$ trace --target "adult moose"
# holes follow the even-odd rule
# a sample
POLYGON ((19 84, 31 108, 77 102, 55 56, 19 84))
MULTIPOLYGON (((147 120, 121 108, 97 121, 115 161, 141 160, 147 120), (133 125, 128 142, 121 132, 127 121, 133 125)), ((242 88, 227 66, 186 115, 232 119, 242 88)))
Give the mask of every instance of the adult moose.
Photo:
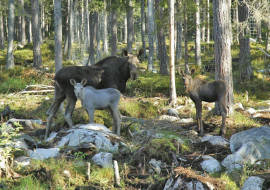
POLYGON ((227 115, 227 111, 226 107, 225 98, 227 91, 227 85, 225 81, 221 80, 217 80, 209 82, 197 78, 193 79, 192 76, 196 70, 194 69, 191 70, 191 75, 187 74, 184 73, 183 70, 178 70, 180 75, 182 75, 183 80, 185 89, 194 103, 195 103, 196 109, 196 116, 199 134, 203 135, 202 111, 202 101, 211 102, 218 102, 220 110, 222 117, 222 123, 220 131, 220 135, 224 136, 226 132, 226 128, 225 124, 227 115))
POLYGON ((66 67, 61 69, 56 73, 55 80, 55 87, 54 102, 46 113, 47 117, 47 123, 46 128, 45 139, 48 137, 52 120, 59 108, 64 99, 67 98, 67 104, 65 112, 64 117, 70 127, 73 126, 72 118, 72 114, 74 110, 76 103, 77 99, 73 87, 70 83, 70 79, 75 79, 76 82, 81 82, 82 79, 87 79, 87 82, 85 86, 92 86, 97 89, 109 88, 113 88, 117 89, 122 93, 126 88, 126 83, 129 78, 132 78, 134 81, 138 76, 137 69, 137 65, 139 62, 138 58, 143 51, 141 49, 136 57, 136 55, 128 54, 126 50, 122 50, 122 54, 125 57, 111 56, 105 58, 94 65, 88 66, 74 66, 66 67))

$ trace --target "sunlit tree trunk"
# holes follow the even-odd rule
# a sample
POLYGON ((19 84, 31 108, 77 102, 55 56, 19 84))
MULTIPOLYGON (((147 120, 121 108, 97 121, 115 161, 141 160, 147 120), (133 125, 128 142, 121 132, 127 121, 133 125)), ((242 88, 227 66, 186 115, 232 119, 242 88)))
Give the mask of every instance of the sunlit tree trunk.
POLYGON ((164 8, 160 6, 160 0, 156 0, 155 2, 156 18, 155 16, 156 22, 157 20, 159 24, 155 24, 157 25, 157 30, 158 48, 158 53, 160 69, 160 73, 163 75, 168 75, 169 71, 168 73, 167 53, 166 42, 165 36, 165 32, 163 23, 164 17, 164 8))
POLYGON ((13 68, 14 66, 13 46, 14 38, 14 28, 15 10, 15 0, 9 0, 8 3, 8 10, 9 8, 8 15, 8 40, 7 55, 6 68, 9 69, 13 68))
MULTIPOLYGON (((248 26, 244 21, 247 21, 245 20, 241 21, 245 23, 240 25, 242 26, 241 27, 239 33, 239 65, 240 77, 242 81, 246 81, 252 79, 253 77, 250 54, 250 39, 248 35, 248 26)), ((244 6, 238 6, 238 12, 243 19, 243 16, 241 15, 248 15, 248 9, 245 9, 244 6)), ((239 3, 242 3, 243 1, 244 0, 239 0, 239 3)))
POLYGON ((130 53, 132 53, 132 49, 133 35, 133 0, 127 0, 127 51, 130 53))
POLYGON ((41 47, 40 31, 40 27, 39 10, 39 4, 38 0, 31 0, 32 19, 32 25, 33 43, 33 62, 35 67, 40 67, 42 64, 41 47))
POLYGON ((72 46, 74 37, 73 32, 73 14, 74 16, 73 11, 73 0, 68 0, 69 6, 68 4, 69 10, 69 16, 68 31, 68 42, 67 55, 67 59, 70 60, 71 60, 72 56, 72 46))
POLYGON ((201 66, 201 36, 200 21, 201 23, 200 18, 200 0, 196 0, 196 27, 195 44, 195 55, 196 63, 200 68, 201 66))
POLYGON ((88 46, 89 42, 89 37, 90 39, 89 35, 90 37, 89 30, 89 15, 88 4, 88 0, 84 0, 84 8, 85 6, 84 13, 84 28, 85 40, 85 44, 87 44, 88 46))
POLYGON ((146 44, 145 39, 146 41, 145 36, 145 0, 141 0, 141 29, 142 43, 143 53, 141 57, 143 59, 145 59, 146 55, 146 44))
POLYGON ((174 6, 175 2, 174 0, 170 0, 170 7, 169 11, 170 15, 170 103, 172 107, 176 107, 177 103, 176 89, 175 84, 175 51, 174 46, 175 42, 174 37, 175 36, 174 33, 174 6))
MULTIPOLYGON (((2 11, 0 11, 0 49, 4 49, 5 47, 5 38, 4 31, 3 20, 2 11)), ((0 8, 1 10, 1 6, 0 4, 0 8)))
POLYGON ((149 48, 148 64, 147 69, 148 71, 152 71, 153 69, 153 65, 154 49, 154 1, 152 0, 148 0, 148 32, 149 48))
POLYGON ((107 54, 108 52, 108 37, 107 26, 108 28, 107 23, 108 23, 107 20, 108 19, 107 16, 106 6, 107 8, 106 0, 104 0, 104 9, 103 13, 104 17, 104 27, 103 40, 103 44, 104 54, 107 54))
POLYGON ((55 43, 55 73, 62 68, 62 22, 61 5, 61 0, 54 0, 54 25, 55 37, 54 35, 55 43))
POLYGON ((269 15, 268 26, 268 30, 267 37, 267 41, 266 50, 269 51, 270 51, 270 17, 269 15))
POLYGON ((40 23, 41 23, 40 28, 40 34, 41 40, 42 42, 45 38, 45 9, 44 0, 39 1, 41 2, 41 10, 40 8, 41 12, 40 23))
POLYGON ((210 42, 210 0, 207 0, 207 31, 206 40, 209 45, 210 42))
POLYGON ((20 36, 19 41, 20 39, 20 43, 24 45, 26 43, 26 39, 25 26, 25 15, 24 4, 24 0, 20 0, 20 22, 21 20, 20 25, 20 34, 19 34, 20 36))
POLYGON ((184 35, 185 41, 184 39, 185 51, 185 73, 187 74, 191 73, 189 72, 188 61, 188 33, 187 18, 187 13, 186 2, 184 2, 184 29, 185 27, 184 31, 184 35))
MULTIPOLYGON (((112 8, 111 11, 111 55, 116 55, 117 49, 117 13, 115 8, 112 8)), ((112 3, 113 5, 113 2, 112 3)))
MULTIPOLYGON (((214 31, 215 51, 215 79, 217 80, 221 79, 227 82, 228 91, 226 96, 226 100, 227 110, 229 115, 234 112, 233 106, 234 102, 233 89, 232 66, 231 51, 231 16, 230 12, 231 6, 231 0, 213 0, 213 27, 214 31)), ((216 104, 216 112, 219 113, 218 109, 218 104, 216 104)))
POLYGON ((201 35, 201 41, 204 42, 205 42, 205 30, 206 16, 206 5, 204 1, 203 2, 201 5, 202 9, 202 18, 203 16, 202 20, 201 35))
POLYGON ((101 58, 101 51, 100 36, 101 33, 100 28, 100 16, 98 12, 96 15, 95 21, 96 23, 96 35, 97 49, 96 47, 97 51, 96 55, 96 59, 98 62, 101 58))

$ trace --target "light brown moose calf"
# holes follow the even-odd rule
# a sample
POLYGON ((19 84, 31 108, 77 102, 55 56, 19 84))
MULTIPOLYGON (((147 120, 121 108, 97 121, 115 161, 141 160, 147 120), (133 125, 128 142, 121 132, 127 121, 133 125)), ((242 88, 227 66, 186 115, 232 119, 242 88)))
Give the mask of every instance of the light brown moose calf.
POLYGON ((227 110, 225 101, 225 97, 227 92, 227 85, 225 81, 221 80, 217 80, 208 82, 197 78, 193 79, 192 77, 193 73, 194 75, 195 69, 191 69, 191 75, 187 74, 184 73, 183 70, 178 70, 183 79, 184 85, 186 91, 189 95, 192 100, 195 104, 196 108, 196 120, 197 118, 198 131, 200 135, 203 135, 202 111, 202 101, 211 102, 218 102, 220 110, 222 117, 222 123, 220 131, 220 135, 224 136, 226 132, 226 128, 225 124, 227 115, 227 110))

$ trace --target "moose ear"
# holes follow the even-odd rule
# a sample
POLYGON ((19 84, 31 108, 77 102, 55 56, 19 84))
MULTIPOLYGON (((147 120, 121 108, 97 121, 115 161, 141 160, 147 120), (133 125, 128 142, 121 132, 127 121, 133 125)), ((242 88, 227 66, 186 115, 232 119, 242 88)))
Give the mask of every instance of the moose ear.
POLYGON ((144 51, 144 50, 145 49, 141 48, 138 53, 137 57, 141 57, 139 56, 143 55, 144 51))
POLYGON ((83 86, 87 83, 87 79, 83 79, 81 82, 82 87, 83 86))
POLYGON ((126 49, 122 49, 121 57, 122 56, 123 57, 128 56, 128 51, 126 49))
POLYGON ((193 67, 191 70, 191 74, 192 76, 195 72, 195 69, 193 67))
POLYGON ((73 79, 70 79, 70 84, 74 86, 76 83, 77 82, 73 79))

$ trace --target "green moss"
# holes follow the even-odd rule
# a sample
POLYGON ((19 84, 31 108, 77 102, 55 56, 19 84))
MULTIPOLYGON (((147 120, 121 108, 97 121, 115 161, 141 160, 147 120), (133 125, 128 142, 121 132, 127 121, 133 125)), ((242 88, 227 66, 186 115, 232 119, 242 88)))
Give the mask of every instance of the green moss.
POLYGON ((145 145, 145 148, 150 157, 158 159, 163 161, 167 163, 171 163, 171 158, 170 151, 176 152, 176 150, 177 150, 172 141, 172 140, 164 138, 160 138, 162 139, 155 139, 151 140, 148 144, 145 145))

